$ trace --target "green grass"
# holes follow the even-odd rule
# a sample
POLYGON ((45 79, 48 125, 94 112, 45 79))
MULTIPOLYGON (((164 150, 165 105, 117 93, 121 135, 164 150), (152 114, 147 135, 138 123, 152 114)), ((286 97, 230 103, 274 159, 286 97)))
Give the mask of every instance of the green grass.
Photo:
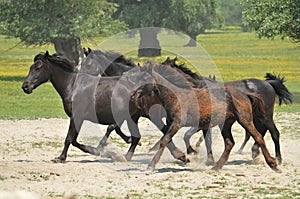
MULTIPOLYGON (((277 39, 273 40, 257 39, 254 33, 244 33, 236 31, 234 32, 211 32, 203 35, 199 35, 197 39, 204 53, 210 56, 212 60, 203 60, 192 57, 181 61, 186 61, 188 66, 191 67, 205 75, 210 74, 216 74, 218 80, 229 81, 252 77, 263 79, 266 72, 272 72, 283 75, 288 81, 285 84, 294 96, 294 104, 280 107, 276 106, 274 111, 287 112, 300 112, 300 69, 299 65, 300 61, 300 48, 288 41, 277 39), (209 61, 217 66, 213 71, 211 68, 201 68, 205 61, 209 61)), ((27 74, 34 57, 37 53, 49 50, 51 54, 55 51, 52 45, 29 47, 18 45, 14 47, 19 41, 16 39, 10 38, 0 35, 0 102, 1 106, 0 111, 0 119, 18 119, 25 118, 29 119, 59 117, 66 117, 60 98, 50 83, 43 85, 38 88, 30 95, 24 94, 21 88, 22 82, 27 74)), ((164 50, 162 57, 150 58, 156 61, 162 61, 168 56, 172 57, 178 54, 185 58, 184 53, 199 53, 199 48, 181 47, 188 41, 184 37, 178 40, 178 36, 165 33, 158 35, 163 47, 167 43, 175 44, 169 48, 164 50)), ((137 49, 138 43, 138 37, 130 39, 122 38, 111 43, 112 46, 117 46, 116 50, 120 49, 129 49, 133 44, 137 49)), ((94 48, 101 42, 106 40, 106 38, 95 38, 92 40, 83 40, 83 46, 88 46, 94 48)), ((138 50, 128 50, 126 55, 133 58, 135 62, 143 62, 149 58, 138 59, 136 56, 138 50)), ((102 46, 109 50, 109 46, 104 42, 102 46)))

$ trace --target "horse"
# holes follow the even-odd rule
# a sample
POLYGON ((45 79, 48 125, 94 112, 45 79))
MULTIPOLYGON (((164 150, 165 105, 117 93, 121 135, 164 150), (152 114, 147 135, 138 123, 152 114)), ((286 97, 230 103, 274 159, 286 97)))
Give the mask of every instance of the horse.
MULTIPOLYGON (((220 158, 211 169, 216 170, 220 170, 227 161, 231 150, 234 145, 234 140, 231 131, 231 127, 236 120, 244 129, 248 131, 261 148, 266 161, 270 168, 276 171, 280 171, 277 167, 276 159, 271 156, 268 150, 262 135, 256 129, 253 122, 253 109, 257 109, 264 113, 264 105, 263 101, 259 95, 252 93, 243 93, 230 85, 220 88, 192 88, 189 83, 176 69, 159 64, 148 64, 142 68, 151 74, 155 81, 155 85, 153 86, 154 92, 159 98, 163 105, 167 113, 167 117, 171 123, 169 127, 168 132, 163 135, 160 141, 160 147, 147 167, 150 169, 154 169, 167 145, 180 128, 184 126, 192 126, 201 130, 210 128, 217 125, 222 129, 221 133, 223 137, 225 145, 224 151, 220 158), (191 100, 191 96, 195 96, 196 101, 191 100)), ((134 101, 142 96, 138 88, 133 97, 134 101)), ((263 117, 263 113, 255 116, 263 117)))
MULTIPOLYGON (((267 130, 269 130, 273 141, 275 146, 275 150, 276 158, 279 164, 283 163, 280 150, 279 136, 279 132, 274 122, 273 118, 275 99, 276 95, 279 99, 279 106, 283 103, 287 104, 292 102, 292 94, 288 90, 284 84, 285 80, 284 77, 280 77, 267 73, 265 77, 267 80, 260 80, 252 78, 246 79, 230 82, 224 82, 224 86, 231 86, 237 89, 242 92, 249 93, 255 93, 260 95, 265 105, 264 110, 265 115, 264 115, 263 119, 254 117, 254 122, 255 126, 260 133, 264 136, 267 130)), ((163 62, 166 65, 176 68, 178 72, 186 74, 185 77, 188 76, 192 77, 194 80, 200 82, 195 86, 201 89, 204 85, 210 88, 218 87, 222 87, 223 83, 218 82, 213 79, 197 75, 184 66, 184 64, 177 65, 176 62, 177 59, 171 59, 167 58, 167 60, 163 62)), ((213 164, 214 160, 212 153, 211 146, 211 131, 203 130, 207 152, 207 165, 213 164)), ((184 136, 184 140, 186 145, 188 154, 197 153, 191 146, 189 141, 192 135, 196 133, 198 129, 192 128, 186 132, 184 136)), ((259 151, 258 144, 254 143, 252 150, 252 158, 255 159, 259 155, 259 151)), ((245 138, 239 150, 240 154, 250 137, 250 133, 246 131, 245 138)), ((196 84, 194 83, 193 82, 192 86, 196 84)))
POLYGON ((129 130, 132 136, 132 143, 125 157, 130 160, 136 146, 140 139, 140 133, 137 125, 137 121, 141 114, 138 108, 131 102, 130 97, 138 86, 140 86, 146 89, 152 84, 152 78, 147 72, 141 72, 139 68, 132 70, 126 75, 122 77, 98 77, 79 72, 73 63, 66 59, 55 55, 49 55, 48 51, 45 53, 36 55, 33 63, 30 68, 29 72, 22 85, 23 91, 27 94, 31 94, 35 88, 48 81, 50 81, 60 96, 62 100, 65 112, 70 119, 69 129, 64 143, 64 147, 61 155, 53 160, 55 162, 65 162, 67 157, 67 152, 70 144, 85 152, 95 155, 99 155, 99 151, 95 148, 90 146, 86 146, 77 142, 78 134, 84 120, 88 120, 92 122, 106 125, 115 124, 119 126, 126 120, 127 121, 129 130), (112 106, 117 114, 117 120, 111 108, 112 106))

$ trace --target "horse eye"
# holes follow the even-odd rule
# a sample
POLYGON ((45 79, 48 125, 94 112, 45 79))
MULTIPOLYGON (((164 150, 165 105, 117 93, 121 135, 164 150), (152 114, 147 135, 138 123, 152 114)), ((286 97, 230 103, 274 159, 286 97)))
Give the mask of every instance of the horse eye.
POLYGON ((41 66, 43 65, 39 64, 33 69, 35 70, 39 70, 43 67, 41 66))

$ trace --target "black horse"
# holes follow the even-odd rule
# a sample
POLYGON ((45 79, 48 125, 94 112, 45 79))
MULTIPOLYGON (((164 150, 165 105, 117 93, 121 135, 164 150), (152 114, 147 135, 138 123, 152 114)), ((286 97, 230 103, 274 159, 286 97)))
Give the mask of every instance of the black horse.
POLYGON ((44 54, 39 54, 34 58, 34 62, 30 68, 29 74, 24 81, 22 87, 25 93, 30 94, 37 87, 45 82, 50 81, 62 99, 65 112, 70 118, 70 123, 68 133, 65 141, 64 148, 61 154, 55 161, 62 162, 66 160, 68 148, 71 144, 85 152, 96 155, 100 154, 96 148, 79 144, 76 140, 82 124, 84 120, 89 120, 93 122, 107 125, 116 123, 119 127, 126 119, 132 138, 132 144, 126 155, 129 160, 140 138, 140 134, 137 125, 137 120, 140 114, 139 111, 130 100, 130 97, 140 85, 145 88, 152 84, 152 78, 147 72, 140 72, 139 68, 130 71, 124 78, 118 77, 104 77, 100 78, 83 73, 79 73, 73 64, 66 59, 56 56, 50 56, 48 51, 44 54), (117 120, 111 108, 113 106, 117 115, 117 120))

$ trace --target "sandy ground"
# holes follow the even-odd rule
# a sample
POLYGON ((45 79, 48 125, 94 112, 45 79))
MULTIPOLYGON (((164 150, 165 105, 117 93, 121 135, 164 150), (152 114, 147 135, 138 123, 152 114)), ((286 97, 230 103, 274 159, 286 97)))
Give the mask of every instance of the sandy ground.
MULTIPOLYGON (((280 167, 283 173, 276 173, 268 167, 261 156, 261 162, 254 164, 251 158, 251 150, 252 140, 247 144, 243 154, 238 154, 237 151, 244 138, 244 132, 239 125, 235 125, 233 130, 236 144, 226 165, 218 172, 210 170, 210 166, 205 165, 206 156, 204 142, 198 149, 200 155, 191 157, 191 163, 184 164, 174 159, 166 149, 154 172, 146 170, 147 166, 154 154, 147 151, 159 139, 160 134, 153 125, 146 120, 141 119, 139 124, 142 135, 142 146, 138 147, 131 162, 117 162, 104 155, 98 157, 86 154, 71 146, 69 152, 67 162, 63 164, 51 163, 50 160, 59 155, 61 151, 68 127, 68 119, 13 120, 0 120, 1 131, 0 144, 1 159, 0 164, 0 191, 7 191, 24 190, 35 193, 41 198, 61 197, 76 194, 78 198, 293 198, 300 197, 300 114, 277 113, 274 117, 278 128, 281 133, 281 144, 283 163, 280 167)), ((104 134, 106 127, 85 122, 79 137, 79 142, 96 146, 99 140, 104 134)), ((121 155, 125 154, 128 146, 121 141, 117 136, 113 135, 109 140, 107 151, 111 150, 121 155)), ((221 155, 224 145, 219 131, 216 127, 213 131, 213 151, 216 160, 221 155)), ((186 150, 182 140, 185 127, 176 134, 174 141, 182 150, 186 150)), ((265 138, 270 152, 274 157, 274 146, 269 133, 265 138)), ((200 134, 193 136, 192 142, 194 145, 200 134)))

